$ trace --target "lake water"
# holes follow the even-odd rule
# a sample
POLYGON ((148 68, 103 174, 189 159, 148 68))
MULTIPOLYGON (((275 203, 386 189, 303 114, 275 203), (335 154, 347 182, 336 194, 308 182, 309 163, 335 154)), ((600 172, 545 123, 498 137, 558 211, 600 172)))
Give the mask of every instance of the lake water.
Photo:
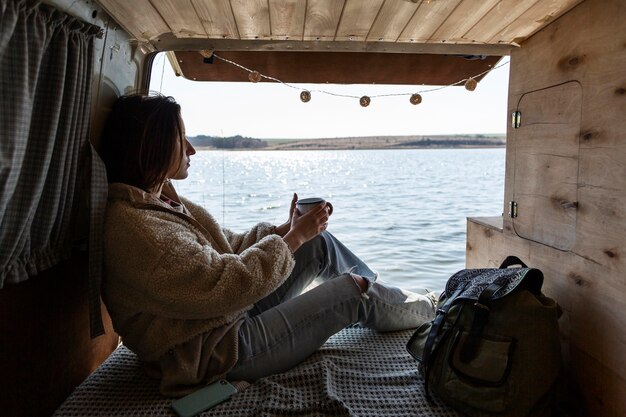
POLYGON ((503 204, 505 148, 487 149, 342 150, 337 151, 199 151, 192 159, 188 179, 175 184, 179 193, 204 206, 222 225, 239 232, 261 221, 279 224, 286 221, 293 191, 301 198, 319 196, 332 202, 334 210, 328 229, 380 274, 382 280, 415 291, 442 290, 448 277, 465 266, 466 217, 501 216, 503 204))

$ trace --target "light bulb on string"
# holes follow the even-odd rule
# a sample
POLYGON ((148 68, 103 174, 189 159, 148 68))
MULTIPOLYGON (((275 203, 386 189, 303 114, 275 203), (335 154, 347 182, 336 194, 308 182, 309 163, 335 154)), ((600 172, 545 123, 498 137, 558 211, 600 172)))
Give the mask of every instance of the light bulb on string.
POLYGON ((305 103, 309 102, 311 98, 311 94, 309 91, 305 90, 300 93, 300 97, 301 101, 305 103))
MULTIPOLYGON (((265 78, 269 81, 280 83, 287 87, 300 90, 300 100, 305 103, 311 101, 311 92, 300 88, 268 75, 264 75, 255 70, 250 69, 240 64, 217 55, 212 51, 201 51, 202 59, 215 58, 228 63, 248 72, 248 78, 252 83, 257 83, 265 78)), ((422 97, 420 93, 431 92, 454 86, 460 85, 463 83, 466 90, 473 91, 477 88, 478 81, 474 77, 480 77, 492 70, 509 64, 509 62, 505 62, 487 70, 460 81, 439 87, 421 91, 417 93, 388 94, 376 95, 373 97, 398 96, 409 96, 409 100, 412 105, 417 105, 422 103, 422 97)), ((364 95, 359 98, 359 104, 363 107, 368 107, 371 103, 371 96, 364 95)), ((357 96, 337 94, 328 91, 320 90, 316 90, 316 92, 342 97, 356 98, 357 96)), ((410 0, 417 2, 422 1, 426 4, 437 1, 435 0, 410 0)))
POLYGON ((474 91, 476 89, 477 85, 477 81, 472 77, 471 77, 469 78, 468 78, 465 84, 465 86, 466 90, 470 91, 474 91))
POLYGON ((249 73, 248 77, 251 82, 256 83, 260 81, 261 79, 261 74, 257 71, 253 71, 249 73))
POLYGON ((410 98, 410 103, 414 105, 417 105, 421 103, 422 102, 422 98, 420 94, 416 93, 414 94, 412 94, 410 98))

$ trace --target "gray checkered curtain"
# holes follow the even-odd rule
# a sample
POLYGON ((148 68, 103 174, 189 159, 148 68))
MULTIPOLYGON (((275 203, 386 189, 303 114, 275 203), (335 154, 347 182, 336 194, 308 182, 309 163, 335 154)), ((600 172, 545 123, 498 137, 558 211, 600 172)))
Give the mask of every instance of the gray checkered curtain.
POLYGON ((85 175, 90 175, 92 169, 90 165, 89 121, 94 45, 94 38, 100 28, 82 22, 52 7, 30 0, 0 0, 0 287, 21 282, 69 257, 73 248, 77 210, 85 175))

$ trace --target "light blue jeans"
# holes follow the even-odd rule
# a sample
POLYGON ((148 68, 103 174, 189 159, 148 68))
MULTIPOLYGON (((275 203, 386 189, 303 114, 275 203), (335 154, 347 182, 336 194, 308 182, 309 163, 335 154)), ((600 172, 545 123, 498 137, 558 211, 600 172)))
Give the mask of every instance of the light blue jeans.
POLYGON ((294 269, 286 281, 275 291, 257 303, 249 312, 239 330, 239 355, 237 365, 227 374, 228 379, 253 381, 259 378, 288 370, 305 359, 323 345, 328 338, 346 327, 356 323, 362 326, 380 331, 390 331, 414 328, 434 317, 435 306, 428 297, 385 285, 375 281, 377 276, 368 266, 328 232, 323 233, 303 246, 294 254, 296 262, 294 269), (368 280, 368 290, 362 294, 358 285, 350 273, 360 275, 368 280), (315 288, 302 293, 314 280, 320 283, 315 288))

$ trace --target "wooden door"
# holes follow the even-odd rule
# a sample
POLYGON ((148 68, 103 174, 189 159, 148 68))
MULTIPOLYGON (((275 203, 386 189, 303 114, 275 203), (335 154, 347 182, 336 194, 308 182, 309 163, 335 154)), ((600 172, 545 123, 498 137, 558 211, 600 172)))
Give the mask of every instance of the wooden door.
POLYGON ((565 251, 569 250, 574 246, 576 238, 576 222, 578 202, 579 141, 581 116, 582 88, 576 80, 523 94, 520 98, 517 109, 519 113, 519 127, 514 130, 514 181, 513 200, 516 205, 516 216, 512 220, 515 232, 518 236, 565 251))

